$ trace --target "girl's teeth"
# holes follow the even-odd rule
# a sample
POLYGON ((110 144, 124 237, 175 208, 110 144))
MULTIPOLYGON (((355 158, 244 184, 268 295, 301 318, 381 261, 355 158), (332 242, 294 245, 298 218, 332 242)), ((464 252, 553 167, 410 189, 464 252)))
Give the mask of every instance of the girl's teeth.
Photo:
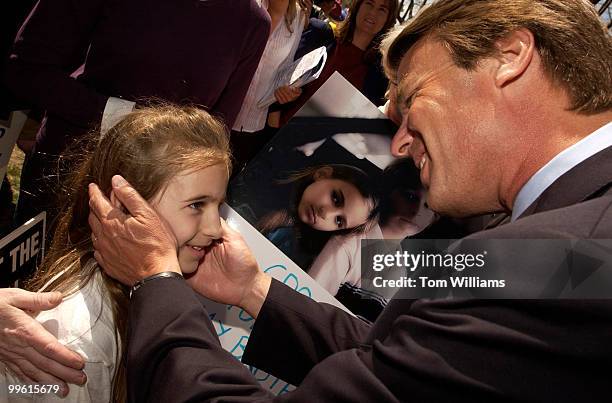
POLYGON ((423 156, 420 162, 420 164, 419 169, 422 170, 424 166, 426 161, 426 158, 427 157, 423 156))

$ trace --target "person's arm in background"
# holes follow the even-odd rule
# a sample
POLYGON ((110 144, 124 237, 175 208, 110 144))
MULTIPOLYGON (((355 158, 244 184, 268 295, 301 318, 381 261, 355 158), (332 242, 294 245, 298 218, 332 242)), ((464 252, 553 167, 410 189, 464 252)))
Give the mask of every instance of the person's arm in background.
POLYGON ((101 0, 41 0, 35 7, 18 33, 14 48, 7 62, 5 78, 7 86, 18 96, 79 127, 87 128, 100 122, 109 96, 100 93, 69 76, 84 63, 92 35, 97 25, 98 19, 102 17, 102 9, 105 2, 101 0))
MULTIPOLYGON (((309 24, 302 33, 298 46, 294 53, 293 60, 297 60, 312 51, 322 46, 328 46, 334 42, 335 38, 331 27, 328 23, 312 17, 309 24)), ((275 90, 274 94, 280 107, 275 109, 269 121, 270 126, 275 127, 280 127, 280 111, 290 107, 285 105, 295 101, 302 93, 302 88, 294 88, 290 86, 281 86, 275 90)))
POLYGON ((67 395, 68 389, 66 382, 78 384, 84 384, 86 380, 85 374, 81 370, 85 364, 82 358, 59 343, 41 324, 31 317, 31 313, 55 308, 62 300, 62 294, 57 292, 41 293, 34 293, 14 288, 0 289, 0 360, 23 382, 60 385, 63 391, 62 396, 67 395))
MULTIPOLYGON (((285 59, 278 67, 277 71, 280 71, 290 64, 294 62, 296 53, 300 44, 304 26, 303 24, 297 24, 297 27, 294 27, 294 31, 292 32, 290 40, 293 41, 290 51, 285 59)), ((288 86, 282 86, 274 90, 274 94, 278 103, 281 105, 292 101, 296 99, 300 96, 302 91, 301 88, 295 88, 288 86)), ((302 8, 298 7, 296 17, 298 19, 306 19, 302 8)), ((273 113, 278 113, 274 111, 273 113)))
POLYGON ((216 104, 210 108, 221 115, 227 127, 232 128, 239 112, 266 45, 270 32, 270 17, 264 9, 253 4, 249 13, 250 27, 245 27, 244 37, 245 39, 242 45, 242 57, 232 74, 224 90, 216 104))

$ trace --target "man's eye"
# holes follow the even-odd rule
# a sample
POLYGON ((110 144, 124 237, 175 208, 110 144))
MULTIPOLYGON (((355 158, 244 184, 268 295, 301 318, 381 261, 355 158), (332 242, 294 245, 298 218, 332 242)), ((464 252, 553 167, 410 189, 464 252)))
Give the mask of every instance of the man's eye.
POLYGON ((416 97, 416 93, 413 93, 406 101, 406 102, 405 106, 408 111, 412 106, 416 97))
POLYGON ((401 111, 401 115, 404 115, 408 113, 413 105, 414 102, 418 95, 417 91, 413 92, 410 96, 405 98, 401 104, 400 103, 399 107, 401 111))
POLYGON ((345 228, 345 220, 343 216, 336 216, 335 221, 337 228, 341 229, 345 228))

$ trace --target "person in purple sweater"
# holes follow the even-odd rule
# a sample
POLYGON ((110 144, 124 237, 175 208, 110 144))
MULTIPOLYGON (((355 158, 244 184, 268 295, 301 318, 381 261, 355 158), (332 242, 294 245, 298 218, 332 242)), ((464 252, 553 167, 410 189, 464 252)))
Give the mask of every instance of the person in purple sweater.
POLYGON ((57 160, 59 155, 81 135, 95 127, 105 130, 133 108, 136 103, 148 98, 159 98, 176 103, 200 105, 232 127, 266 44, 270 28, 270 17, 256 0, 206 0, 174 2, 137 0, 128 2, 113 0, 39 0, 18 34, 7 64, 5 78, 7 86, 17 95, 46 111, 46 118, 38 134, 34 148, 27 158, 22 174, 22 189, 16 219, 21 223, 45 208, 52 217, 55 195, 61 190, 62 176, 58 176, 57 160))

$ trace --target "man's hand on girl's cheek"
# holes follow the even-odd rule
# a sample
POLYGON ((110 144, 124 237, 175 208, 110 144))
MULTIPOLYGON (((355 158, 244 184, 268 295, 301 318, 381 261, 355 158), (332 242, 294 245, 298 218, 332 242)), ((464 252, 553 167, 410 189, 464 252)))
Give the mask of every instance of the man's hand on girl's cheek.
POLYGON ((95 251, 95 258, 108 275, 127 285, 132 285, 144 278, 163 271, 173 271, 180 272, 177 256, 177 242, 168 225, 124 178, 116 175, 113 179, 113 198, 117 200, 114 204, 102 194, 97 185, 93 184, 89 185, 90 207, 89 223, 92 230, 92 240, 95 251))

